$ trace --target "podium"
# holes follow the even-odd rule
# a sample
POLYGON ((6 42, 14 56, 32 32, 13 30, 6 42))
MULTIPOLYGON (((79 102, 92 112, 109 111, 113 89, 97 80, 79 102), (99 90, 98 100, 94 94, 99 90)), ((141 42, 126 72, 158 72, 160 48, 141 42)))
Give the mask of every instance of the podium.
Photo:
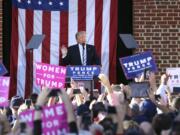
POLYGON ((76 83, 77 81, 78 86, 84 86, 84 87, 89 89, 90 91, 94 89, 94 80, 96 79, 100 72, 100 66, 95 65, 91 66, 67 66, 66 79, 68 84, 68 80, 70 84, 70 79, 72 78, 76 83))

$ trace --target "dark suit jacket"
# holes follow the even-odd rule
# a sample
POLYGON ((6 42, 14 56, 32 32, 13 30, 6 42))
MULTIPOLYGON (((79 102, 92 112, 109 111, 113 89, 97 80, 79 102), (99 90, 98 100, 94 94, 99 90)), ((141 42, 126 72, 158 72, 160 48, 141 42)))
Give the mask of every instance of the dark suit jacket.
MULTIPOLYGON (((67 56, 66 57, 62 59, 62 64, 65 65, 82 65, 81 60, 79 48, 78 44, 71 46, 68 48, 67 56)), ((98 57, 94 46, 86 44, 87 58, 87 65, 100 65, 100 61, 98 57)))

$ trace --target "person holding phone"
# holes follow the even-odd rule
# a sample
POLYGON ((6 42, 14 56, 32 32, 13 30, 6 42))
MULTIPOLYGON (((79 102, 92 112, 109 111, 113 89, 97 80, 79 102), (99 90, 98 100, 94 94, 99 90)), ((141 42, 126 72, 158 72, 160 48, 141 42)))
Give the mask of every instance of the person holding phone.
MULTIPOLYGON (((47 105, 46 104, 46 102, 50 93, 50 90, 48 89, 49 88, 43 87, 41 92, 38 97, 35 107, 34 122, 34 127, 33 131, 34 135, 41 135, 42 133, 42 123, 41 125, 42 120, 42 116, 43 106, 47 105)), ((69 127, 69 133, 76 134, 78 134, 78 131, 75 118, 73 111, 73 108, 68 96, 66 92, 64 91, 66 90, 59 90, 58 93, 58 97, 59 95, 62 100, 64 104, 65 108, 67 112, 67 120, 69 127)))
POLYGON ((31 99, 25 99, 25 103, 27 106, 29 110, 32 103, 31 99))
POLYGON ((167 105, 168 103, 168 98, 166 93, 168 92, 166 92, 168 89, 167 82, 168 82, 170 75, 166 74, 163 74, 161 77, 161 83, 158 89, 157 90, 156 95, 160 95, 162 100, 161 99, 161 103, 164 105, 167 105))

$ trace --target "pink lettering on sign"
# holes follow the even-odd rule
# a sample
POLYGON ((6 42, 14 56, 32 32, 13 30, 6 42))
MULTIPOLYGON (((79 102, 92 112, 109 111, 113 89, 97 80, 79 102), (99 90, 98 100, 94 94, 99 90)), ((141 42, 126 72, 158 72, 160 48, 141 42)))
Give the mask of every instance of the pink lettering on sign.
MULTIPOLYGON (((48 135, 55 134, 53 135, 63 134, 63 135, 68 133, 68 127, 66 111, 64 105, 65 104, 57 104, 59 105, 55 105, 48 107, 44 107, 43 110, 42 123, 42 127, 43 135, 48 135)), ((34 110, 27 110, 29 111, 22 112, 20 115, 20 120, 27 123, 29 126, 33 128, 34 110)))
POLYGON ((0 106, 8 106, 9 105, 8 101, 9 91, 10 77, 0 77, 0 106))
POLYGON ((66 72, 66 67, 61 66, 53 65, 42 63, 36 63, 36 84, 41 86, 45 86, 51 88, 64 88, 65 84, 66 72))

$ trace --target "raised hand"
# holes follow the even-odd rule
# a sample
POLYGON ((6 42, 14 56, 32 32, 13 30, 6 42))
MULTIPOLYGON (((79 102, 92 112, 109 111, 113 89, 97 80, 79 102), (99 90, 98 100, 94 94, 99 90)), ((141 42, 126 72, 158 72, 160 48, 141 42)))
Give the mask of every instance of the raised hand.
POLYGON ((109 80, 105 74, 99 74, 99 76, 98 76, 100 80, 101 83, 105 86, 111 85, 110 84, 109 80))
POLYGON ((167 85, 168 79, 169 81, 170 75, 168 74, 163 74, 161 77, 161 84, 167 85))
POLYGON ((41 92, 38 97, 37 102, 36 104, 41 106, 45 105, 46 101, 47 101, 48 97, 47 97, 50 92, 50 91, 47 87, 43 87, 41 92))
POLYGON ((63 45, 61 48, 62 57, 64 58, 67 54, 67 48, 63 45))

